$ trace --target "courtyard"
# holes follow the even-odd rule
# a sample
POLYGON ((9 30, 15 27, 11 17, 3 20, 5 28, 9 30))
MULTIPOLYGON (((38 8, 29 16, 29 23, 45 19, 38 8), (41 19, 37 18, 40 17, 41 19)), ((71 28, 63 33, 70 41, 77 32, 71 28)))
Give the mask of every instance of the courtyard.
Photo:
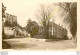
POLYGON ((19 50, 19 49, 22 50, 26 50, 24 49, 31 50, 49 50, 47 49, 52 50, 59 50, 72 49, 76 48, 76 46, 73 42, 72 40, 52 40, 54 41, 48 40, 48 41, 45 39, 39 39, 27 37, 25 38, 17 38, 7 39, 3 40, 6 42, 11 46, 10 49, 19 50))

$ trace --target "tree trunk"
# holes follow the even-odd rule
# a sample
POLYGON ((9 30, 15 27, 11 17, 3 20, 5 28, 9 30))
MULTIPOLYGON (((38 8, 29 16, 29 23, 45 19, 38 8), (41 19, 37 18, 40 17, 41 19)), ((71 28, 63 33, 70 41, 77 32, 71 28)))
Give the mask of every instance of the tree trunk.
POLYGON ((74 36, 73 39, 73 43, 77 44, 77 36, 74 36))

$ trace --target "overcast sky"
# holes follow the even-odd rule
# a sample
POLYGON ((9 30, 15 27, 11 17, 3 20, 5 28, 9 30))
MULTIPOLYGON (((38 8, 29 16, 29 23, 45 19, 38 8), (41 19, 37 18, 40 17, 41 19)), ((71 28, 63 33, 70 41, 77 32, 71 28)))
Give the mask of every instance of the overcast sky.
MULTIPOLYGON (((13 15, 17 16, 17 20, 19 24, 23 27, 25 27, 27 25, 27 21, 29 18, 34 21, 38 22, 35 16, 35 15, 37 11, 40 7, 41 4, 48 4, 46 5, 50 4, 54 3, 53 2, 49 0, 45 1, 47 0, 2 0, 3 4, 7 7, 6 10, 7 8, 6 12, 13 15)), ((54 6, 54 8, 53 15, 55 19, 55 23, 59 24, 59 23, 65 27, 67 26, 65 25, 63 25, 63 21, 64 17, 60 16, 60 12, 58 12, 58 8, 60 8, 58 6, 54 6)), ((52 21, 52 20, 51 19, 51 21, 52 21)))
MULTIPOLYGON (((6 6, 7 8, 6 8, 7 10, 6 11, 7 13, 17 16, 17 20, 19 24, 24 27, 26 25, 27 19, 29 19, 29 18, 33 20, 37 20, 35 16, 36 13, 40 7, 41 4, 47 4, 47 5, 51 3, 54 3, 49 1, 41 0, 40 2, 39 0, 34 0, 34 1, 33 0, 32 1, 31 0, 2 0, 4 5, 6 6)), ((57 11, 58 10, 58 7, 54 6, 54 9, 55 9, 53 12, 55 13, 53 15, 55 15, 55 17, 54 18, 56 18, 56 21, 55 22, 57 21, 57 17, 59 19, 59 18, 62 18, 59 16, 59 13, 57 11), (56 10, 56 12, 55 11, 56 10), (56 15, 58 15, 56 16, 56 15), (57 8, 57 9, 56 8, 57 8)), ((59 23, 58 21, 57 23, 59 23)), ((59 20, 60 21, 61 19, 59 20)))

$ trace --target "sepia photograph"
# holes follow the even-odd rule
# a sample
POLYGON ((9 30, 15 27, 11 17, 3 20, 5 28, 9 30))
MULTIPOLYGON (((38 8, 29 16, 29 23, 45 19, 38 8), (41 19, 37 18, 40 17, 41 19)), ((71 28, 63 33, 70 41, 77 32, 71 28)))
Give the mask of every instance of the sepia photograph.
POLYGON ((61 50, 72 49, 76 49, 77 47, 77 2, 57 2, 47 1, 43 2, 45 1, 36 0, 32 1, 26 0, 2 0, 2 5, 1 3, 2 7, 2 49, 6 49, 21 50, 61 50))

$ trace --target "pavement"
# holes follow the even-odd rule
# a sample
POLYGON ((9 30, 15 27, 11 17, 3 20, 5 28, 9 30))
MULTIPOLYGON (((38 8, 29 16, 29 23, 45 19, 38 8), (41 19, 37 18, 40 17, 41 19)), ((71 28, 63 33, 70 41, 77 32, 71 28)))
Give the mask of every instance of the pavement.
POLYGON ((47 49, 52 50, 60 50, 71 49, 75 49, 76 47, 76 45, 71 41, 73 40, 62 40, 54 41, 50 41, 46 42, 46 39, 39 39, 33 38, 27 37, 29 38, 15 38, 2 40, 8 43, 11 47, 10 49, 19 50, 26 50, 24 49, 31 50, 49 50, 47 49))

